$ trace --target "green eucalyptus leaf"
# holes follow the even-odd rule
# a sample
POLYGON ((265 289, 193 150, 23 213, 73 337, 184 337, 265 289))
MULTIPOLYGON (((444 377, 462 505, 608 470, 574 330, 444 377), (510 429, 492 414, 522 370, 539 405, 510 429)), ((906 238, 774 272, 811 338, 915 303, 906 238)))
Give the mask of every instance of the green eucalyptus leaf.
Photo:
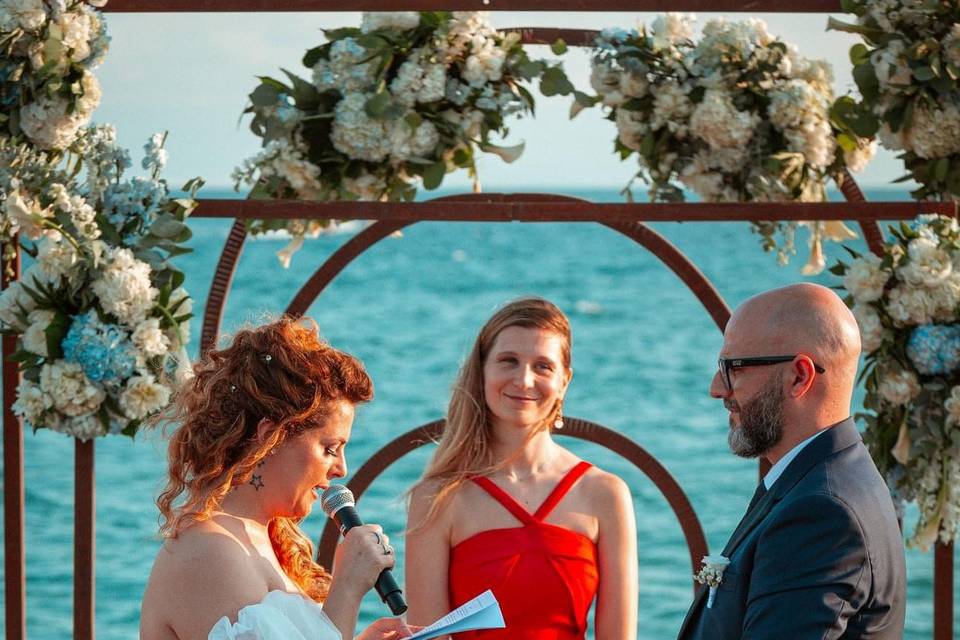
POLYGON ((556 55, 563 55, 568 49, 566 42, 561 38, 559 38, 551 44, 551 51, 556 55))
POLYGON ((392 104, 392 96, 387 92, 382 92, 374 95, 365 103, 364 108, 365 112, 372 118, 383 118, 392 104))
POLYGON ((271 107, 276 105, 279 99, 279 90, 274 86, 265 83, 261 83, 251 92, 249 96, 252 104, 257 107, 271 107))
POLYGON ((423 176, 423 182, 424 188, 431 190, 436 189, 442 182, 446 172, 446 163, 443 161, 439 161, 429 165, 424 169, 423 176))
POLYGON ((54 359, 63 357, 62 343, 68 332, 72 321, 68 315, 58 310, 44 331, 47 349, 47 358, 54 359))

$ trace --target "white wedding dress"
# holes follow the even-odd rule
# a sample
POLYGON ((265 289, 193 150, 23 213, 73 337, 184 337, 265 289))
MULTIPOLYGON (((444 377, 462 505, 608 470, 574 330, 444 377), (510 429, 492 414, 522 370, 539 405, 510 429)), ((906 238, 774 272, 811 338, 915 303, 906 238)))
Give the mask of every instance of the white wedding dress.
POLYGON ((322 610, 321 606, 302 595, 275 590, 268 593, 259 604, 248 605, 239 611, 237 623, 231 623, 226 615, 218 621, 208 634, 208 640, 341 640, 341 634, 322 610))

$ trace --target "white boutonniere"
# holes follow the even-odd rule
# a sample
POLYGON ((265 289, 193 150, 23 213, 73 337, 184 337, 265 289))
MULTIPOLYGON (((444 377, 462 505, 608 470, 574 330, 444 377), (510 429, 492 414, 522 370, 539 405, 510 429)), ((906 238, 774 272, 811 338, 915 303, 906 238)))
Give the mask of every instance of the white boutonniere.
POLYGON ((703 567, 694 576, 695 580, 699 583, 708 585, 709 589, 707 608, 712 608, 716 595, 717 587, 721 584, 724 571, 731 561, 723 555, 709 555, 703 557, 702 561, 703 567))

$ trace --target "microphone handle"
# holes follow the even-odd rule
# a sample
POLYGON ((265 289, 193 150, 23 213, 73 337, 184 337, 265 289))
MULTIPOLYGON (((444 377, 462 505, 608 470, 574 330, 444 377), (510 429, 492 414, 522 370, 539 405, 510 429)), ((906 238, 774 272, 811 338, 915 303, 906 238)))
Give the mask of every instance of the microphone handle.
MULTIPOLYGON (((405 612, 408 608, 402 595, 402 591, 394 578, 390 569, 384 569, 379 575, 375 584, 375 588, 382 601, 387 604, 394 615, 399 615, 405 612)), ((332 516, 340 529, 342 535, 346 535, 349 529, 364 525, 355 508, 347 506, 336 511, 332 516)))

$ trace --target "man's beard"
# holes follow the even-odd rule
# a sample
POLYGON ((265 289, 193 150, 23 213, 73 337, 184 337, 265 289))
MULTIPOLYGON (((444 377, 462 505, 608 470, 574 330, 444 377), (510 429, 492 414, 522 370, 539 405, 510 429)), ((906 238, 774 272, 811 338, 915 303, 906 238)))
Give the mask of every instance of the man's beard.
POLYGON ((735 455, 746 458, 755 458, 765 453, 782 439, 784 425, 783 412, 783 391, 779 380, 773 379, 755 397, 741 405, 731 400, 724 403, 730 409, 739 410, 740 425, 736 426, 731 422, 728 438, 729 446, 735 455))

